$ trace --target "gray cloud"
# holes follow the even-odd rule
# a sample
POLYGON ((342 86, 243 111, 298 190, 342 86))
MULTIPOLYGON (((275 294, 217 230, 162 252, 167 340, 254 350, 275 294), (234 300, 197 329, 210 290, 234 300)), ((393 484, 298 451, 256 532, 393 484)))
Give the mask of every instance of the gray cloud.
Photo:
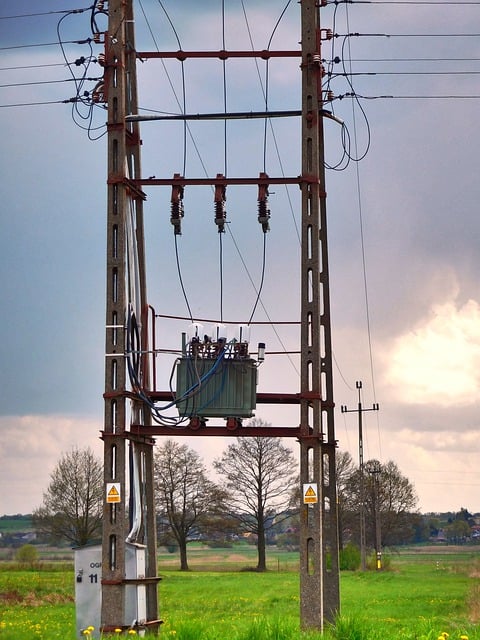
MULTIPOLYGON (((443 373, 451 385, 462 374, 468 382, 457 391, 463 403, 431 393, 419 399, 416 375, 429 360, 418 357, 391 372, 400 353, 428 353, 424 340, 433 332, 448 364, 448 350, 478 350, 476 317, 468 303, 480 304, 477 154, 479 135, 476 125, 477 99, 390 99, 360 100, 367 122, 356 104, 347 98, 333 102, 334 112, 346 121, 353 145, 355 130, 360 153, 366 146, 370 126, 370 149, 364 160, 341 172, 327 171, 332 312, 335 358, 335 394, 337 405, 356 402, 355 380, 363 379, 365 402, 380 402, 378 422, 368 423, 369 456, 394 459, 416 485, 423 510, 466 507, 480 511, 474 455, 478 456, 477 379, 472 376, 471 359, 443 373), (361 205, 371 336, 367 331, 359 201, 361 205), (449 306, 444 324, 431 324, 436 307, 449 306), (435 489, 448 481, 448 495, 435 489), (369 337, 372 347, 374 380, 370 366, 369 337)), ((105 138, 93 143, 71 120, 71 104, 2 109, 0 277, 3 309, 0 381, 1 455, 14 502, 0 509, 28 511, 37 504, 53 462, 82 429, 82 441, 97 443, 102 420, 106 161, 105 138), (27 454, 18 450, 21 435, 28 440, 27 454)), ((429 7, 359 5, 351 8, 351 30, 392 35, 351 38, 352 72, 378 74, 352 76, 357 95, 477 95, 476 75, 439 75, 436 71, 471 69, 451 59, 479 57, 474 38, 401 38, 400 33, 469 33, 476 9, 446 5, 440 10, 429 7), (425 57, 450 58, 442 63, 417 61, 425 57), (409 71, 411 75, 382 75, 387 71, 409 71), (397 59, 416 58, 415 62, 393 62, 397 59)), ((267 239, 267 269, 257 320, 299 320, 298 189, 274 188, 270 196, 271 230, 267 239)), ((256 192, 230 188, 227 203, 229 231, 224 238, 225 316, 244 322, 253 309, 262 266, 262 235, 256 220, 256 192)), ((186 188, 184 232, 179 241, 180 264, 193 313, 199 317, 219 317, 218 235, 213 223, 212 191, 186 188)), ((179 286, 169 214, 169 191, 150 188, 145 208, 150 300, 160 313, 188 314, 179 286)), ((165 3, 185 48, 221 46, 220 2, 201 2, 165 3)), ((144 174, 162 176, 183 170, 182 125, 142 124, 144 174)), ((229 175, 263 171, 263 122, 227 124, 229 175)), ((159 62, 139 63, 141 106, 176 113, 182 86, 177 62, 167 63, 177 99, 159 62)), ((198 63, 186 62, 187 111, 223 110, 222 64, 216 60, 204 68, 198 63)), ((210 175, 224 170, 224 128, 221 122, 209 125, 192 124, 191 131, 202 158, 187 137, 187 174, 201 177, 204 163, 210 175)), ((299 175, 299 122, 276 121, 267 131, 267 170, 272 175, 299 175)), ((227 62, 228 109, 263 108, 264 98, 254 63, 227 62)), ((271 62, 270 108, 299 108, 297 59, 291 63, 271 62)), ((56 40, 55 19, 0 22, 2 45, 56 40)), ((260 389, 289 391, 298 389, 298 370, 283 356, 270 356, 260 371, 260 389)), ((75 94, 72 83, 3 88, 1 104, 65 99, 75 94)), ((269 2, 267 7, 245 3, 256 48, 266 47, 284 3, 269 2)), ((1 67, 61 62, 60 49, 3 51, 1 67)), ((162 48, 177 48, 176 38, 157 2, 143 3, 162 48)), ((298 46, 298 3, 292 3, 276 34, 275 48, 298 46)), ((3 84, 68 77, 65 68, 38 71, 2 71, 3 84)), ((250 48, 247 28, 239 6, 227 31, 227 46, 250 48)), ((187 322, 158 321, 161 346, 178 349, 187 322)), ((297 424, 296 408, 259 407, 256 414, 273 424, 297 424)), ((340 130, 330 121, 326 123, 326 157, 331 164, 342 155, 340 130)), ((88 13, 63 20, 65 38, 88 36, 88 13)), ((354 417, 347 425, 337 418, 340 447, 356 451, 354 417)), ((153 47, 142 12, 136 7, 137 47, 153 47)), ((254 327, 254 340, 264 339, 272 352, 284 348, 271 328, 254 327)), ((282 343, 292 350, 298 347, 296 329, 281 327, 282 343)), ((331 81, 337 96, 353 90, 341 76, 331 81)), ((36 3, 18 0, 15 13, 37 11, 36 3)), ((324 27, 332 26, 333 6, 321 10, 324 27)), ((345 17, 337 7, 337 32, 346 33, 345 17)), ((42 11, 64 9, 60 0, 48 0, 42 11)), ((341 38, 333 40, 336 56, 348 52, 341 38)), ((198 442, 202 454, 222 445, 198 442)), ((161 365, 163 386, 172 365, 161 365)), ((95 124, 104 124, 106 114, 97 111, 95 124)), ((324 57, 331 56, 331 41, 324 43, 324 57)), ((68 55, 80 55, 74 45, 68 55)))

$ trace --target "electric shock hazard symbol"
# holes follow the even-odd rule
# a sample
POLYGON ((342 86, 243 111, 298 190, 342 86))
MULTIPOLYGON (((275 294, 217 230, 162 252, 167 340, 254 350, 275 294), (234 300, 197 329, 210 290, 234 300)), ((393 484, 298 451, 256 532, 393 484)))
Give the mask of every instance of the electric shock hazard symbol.
POLYGON ((107 483, 106 488, 106 503, 117 503, 121 502, 120 483, 107 483))
POLYGON ((317 483, 303 484, 303 500, 304 504, 314 504, 318 502, 317 483))

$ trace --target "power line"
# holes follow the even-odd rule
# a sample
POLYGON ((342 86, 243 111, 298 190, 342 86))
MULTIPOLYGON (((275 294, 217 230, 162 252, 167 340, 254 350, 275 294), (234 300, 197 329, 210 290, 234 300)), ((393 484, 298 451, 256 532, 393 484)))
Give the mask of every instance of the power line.
POLYGON ((327 4, 340 4, 344 3, 355 4, 377 4, 400 5, 451 5, 455 6, 460 5, 467 5, 476 6, 480 5, 480 2, 473 2, 450 0, 443 1, 441 0, 333 0, 333 2, 327 0, 327 4))
POLYGON ((52 63, 50 64, 28 65, 8 67, 0 67, 0 71, 22 70, 43 68, 60 66, 63 67, 65 66, 64 63, 52 63))
MULTIPOLYGON (((370 96, 357 94, 353 94, 356 98, 368 100, 393 99, 398 100, 418 99, 433 100, 459 100, 480 99, 480 95, 415 95, 386 95, 370 96)), ((343 99, 347 97, 352 97, 352 94, 345 94, 334 99, 343 99)))
MULTIPOLYGON (((19 87, 36 85, 57 84, 68 82, 78 82, 78 78, 66 78, 68 79, 55 80, 26 82, 20 83, 0 84, 0 88, 19 87)), ((98 81, 102 79, 100 76, 95 78, 82 78, 82 81, 98 81)))
POLYGON ((480 58, 455 58, 451 57, 447 58, 437 58, 429 57, 427 58, 364 58, 360 58, 352 59, 352 62, 446 62, 469 61, 475 62, 480 60, 480 58))
POLYGON ((56 104, 68 104, 77 101, 77 98, 69 98, 71 99, 52 101, 42 101, 26 103, 26 102, 22 103, 6 104, 0 104, 0 108, 22 107, 29 106, 36 106, 56 104))
POLYGON ((361 71, 359 72, 333 73, 331 77, 342 77, 365 76, 396 76, 401 75, 414 76, 418 75, 435 76, 440 75, 444 76, 465 75, 479 75, 480 71, 397 71, 369 72, 361 71))
POLYGON ((15 19, 32 17, 43 16, 58 14, 76 14, 91 10, 91 6, 86 8, 80 9, 60 10, 56 11, 42 12, 27 14, 22 14, 6 16, 0 16, 0 20, 15 19))
POLYGON ((332 36, 335 38, 364 37, 371 37, 398 38, 402 37, 407 38, 455 38, 462 37, 460 38, 480 37, 480 33, 363 33, 355 32, 353 33, 348 33, 344 34, 336 33, 332 36))
MULTIPOLYGON (((6 47, 0 47, 0 51, 14 50, 28 48, 42 47, 55 46, 59 46, 59 42, 40 43, 21 45, 14 45, 6 47)), ((88 39, 78 40, 63 41, 62 44, 80 44, 78 45, 87 44, 93 42, 93 38, 86 38, 88 39)))

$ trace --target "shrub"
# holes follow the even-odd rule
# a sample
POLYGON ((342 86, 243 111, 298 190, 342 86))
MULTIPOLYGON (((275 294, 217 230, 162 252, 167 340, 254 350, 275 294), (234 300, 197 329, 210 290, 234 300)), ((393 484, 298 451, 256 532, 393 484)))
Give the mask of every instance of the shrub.
POLYGON ((38 551, 32 544, 26 544, 17 549, 15 556, 15 560, 20 563, 24 564, 33 565, 38 562, 38 551))
POLYGON ((346 570, 355 571, 359 569, 361 562, 360 550, 356 545, 352 543, 348 543, 340 552, 339 563, 340 561, 340 570, 346 570))

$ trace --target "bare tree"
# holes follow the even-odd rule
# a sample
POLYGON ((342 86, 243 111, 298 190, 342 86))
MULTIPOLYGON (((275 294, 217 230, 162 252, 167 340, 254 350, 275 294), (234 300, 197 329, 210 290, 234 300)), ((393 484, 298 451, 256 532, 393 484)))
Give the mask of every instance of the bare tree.
POLYGON ((63 455, 51 475, 51 480, 47 490, 43 495, 43 504, 35 510, 32 517, 34 528, 39 532, 47 535, 58 541, 66 540, 77 546, 83 546, 90 543, 101 536, 104 492, 103 477, 103 466, 100 460, 96 458, 90 448, 82 449, 74 448, 69 452, 63 455))
MULTIPOLYGON (((410 539, 413 535, 416 513, 417 497, 414 487, 408 479, 402 475, 397 465, 392 461, 382 464, 376 460, 369 460, 365 465, 364 488, 365 531, 367 546, 376 547, 377 537, 381 546, 401 543, 410 539)), ((360 502, 360 473, 358 469, 350 478, 345 488, 346 512, 350 511, 350 517, 358 513, 360 502)), ((352 532, 355 536, 358 531, 355 523, 358 519, 356 515, 352 523, 352 532)))
POLYGON ((350 453, 346 451, 338 451, 335 456, 337 491, 338 534, 339 536, 339 548, 343 550, 346 531, 352 529, 351 514, 349 511, 349 485, 353 476, 356 472, 356 466, 350 453))
MULTIPOLYGON (((350 534, 354 517, 351 511, 351 479, 357 473, 357 469, 350 453, 346 451, 338 451, 335 457, 337 489, 337 498, 339 543, 340 549, 343 549, 345 536, 350 534)), ((303 499, 302 490, 299 477, 297 477, 297 482, 291 489, 289 506, 291 514, 291 530, 288 536, 288 543, 298 547, 299 543, 300 515, 300 506, 303 499)))
MULTIPOLYGON (((258 555, 257 571, 266 571, 266 531, 273 523, 275 517, 288 508, 289 496, 297 477, 297 465, 293 457, 292 451, 284 446, 279 438, 271 437, 237 437, 235 443, 228 446, 220 458, 213 463, 216 471, 227 478, 227 486, 232 494, 232 516, 237 519, 244 531, 256 534, 258 555)), ((258 418, 250 422, 256 426, 270 426, 258 418)))
POLYGON ((214 483, 208 479, 206 469, 199 455, 186 445, 181 445, 171 440, 167 440, 154 454, 154 466, 157 512, 168 524, 169 531, 178 545, 180 553, 180 570, 188 571, 187 545, 194 534, 208 530, 212 525, 212 521, 220 514, 224 514, 225 493, 214 483))

